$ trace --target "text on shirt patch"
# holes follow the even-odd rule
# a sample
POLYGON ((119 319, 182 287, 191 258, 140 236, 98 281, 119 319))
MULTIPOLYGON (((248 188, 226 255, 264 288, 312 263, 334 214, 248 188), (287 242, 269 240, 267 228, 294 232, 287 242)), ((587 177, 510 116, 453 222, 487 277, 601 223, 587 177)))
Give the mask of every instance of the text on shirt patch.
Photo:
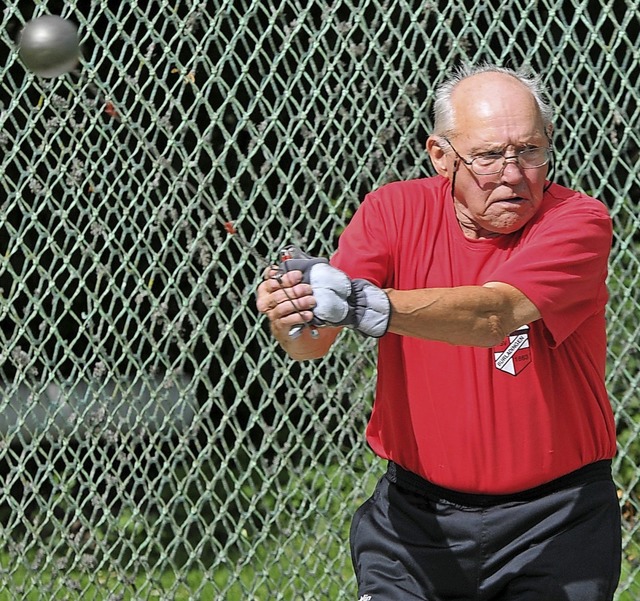
POLYGON ((531 363, 532 359, 532 355, 529 342, 529 326, 525 325, 511 334, 499 345, 494 348, 494 360, 496 368, 504 372, 514 376, 518 375, 523 369, 531 363))

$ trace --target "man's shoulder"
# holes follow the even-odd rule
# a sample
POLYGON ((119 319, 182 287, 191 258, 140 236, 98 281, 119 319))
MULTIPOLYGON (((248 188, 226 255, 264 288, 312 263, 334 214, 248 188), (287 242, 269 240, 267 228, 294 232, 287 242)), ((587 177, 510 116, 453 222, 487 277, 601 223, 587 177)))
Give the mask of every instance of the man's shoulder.
POLYGON ((602 236, 603 241, 611 237, 612 223, 608 208, 603 202, 583 192, 556 184, 552 184, 545 194, 541 209, 526 227, 526 231, 530 235, 536 235, 544 231, 546 236, 552 235, 564 240, 577 236, 582 237, 586 235, 593 237, 602 236))
POLYGON ((554 212, 577 212, 578 210, 587 211, 607 217, 609 213, 607 206, 600 200, 584 192, 554 183, 549 188, 545 195, 545 201, 542 207, 554 212))
POLYGON ((369 193, 366 200, 379 206, 379 210, 397 212, 402 206, 402 210, 409 210, 416 209, 431 210, 443 204, 443 200, 451 192, 448 180, 440 176, 429 177, 395 181, 386 183, 369 193))
POLYGON ((448 180, 440 175, 427 177, 394 181, 383 184, 372 192, 373 195, 384 196, 411 193, 441 193, 448 185, 448 180))

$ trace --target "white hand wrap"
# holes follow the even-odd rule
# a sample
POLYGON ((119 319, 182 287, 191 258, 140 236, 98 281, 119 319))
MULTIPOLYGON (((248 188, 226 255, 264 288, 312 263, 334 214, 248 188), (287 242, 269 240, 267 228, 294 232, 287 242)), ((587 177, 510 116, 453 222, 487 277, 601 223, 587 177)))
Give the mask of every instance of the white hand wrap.
POLYGON ((351 279, 343 272, 331 266, 324 260, 310 258, 283 261, 283 271, 289 271, 295 269, 303 272, 303 281, 310 284, 317 304, 313 311, 314 317, 310 324, 321 326, 344 326, 356 329, 365 335, 378 338, 387 332, 391 311, 390 301, 385 291, 363 279, 351 279))

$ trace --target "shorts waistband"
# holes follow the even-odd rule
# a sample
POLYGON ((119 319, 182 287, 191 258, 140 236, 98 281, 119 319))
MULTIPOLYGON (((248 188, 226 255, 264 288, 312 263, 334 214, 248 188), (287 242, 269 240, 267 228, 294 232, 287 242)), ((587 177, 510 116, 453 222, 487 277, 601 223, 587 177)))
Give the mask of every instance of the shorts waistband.
POLYGON ((511 494, 480 494, 459 492, 436 485, 412 472, 406 470, 393 462, 389 462, 386 475, 387 479, 415 493, 444 500, 454 504, 471 507, 488 507, 513 502, 531 501, 559 491, 601 480, 611 480, 611 460, 602 460, 584 466, 575 471, 536 487, 511 494))

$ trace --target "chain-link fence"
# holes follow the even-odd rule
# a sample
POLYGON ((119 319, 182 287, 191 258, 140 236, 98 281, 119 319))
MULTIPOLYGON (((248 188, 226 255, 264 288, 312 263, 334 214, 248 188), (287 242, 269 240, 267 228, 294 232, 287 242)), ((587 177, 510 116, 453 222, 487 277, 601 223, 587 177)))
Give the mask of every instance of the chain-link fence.
POLYGON ((638 256, 640 9, 638 0, 407 2, 403 0, 321 0, 89 1, 6 0, 3 17, 0 71, 2 194, 0 201, 0 474, 0 599, 354 599, 355 591, 347 545, 349 519, 384 468, 367 449, 362 435, 372 395, 376 348, 353 337, 322 361, 294 364, 277 349, 254 309, 254 292, 264 260, 273 261, 281 244, 294 241, 317 254, 330 255, 342 228, 366 192, 387 181, 431 174, 424 150, 433 91, 450 67, 463 61, 488 60, 510 65, 529 64, 543 74, 555 106, 556 179, 599 197, 609 206, 616 226, 610 280, 608 387, 616 413, 620 451, 614 463, 624 523, 624 564, 618 599, 640 599, 639 482, 640 474, 640 308, 638 256), (44 13, 61 14, 77 23, 84 46, 83 67, 76 73, 46 81, 26 73, 17 56, 15 38, 26 20, 44 13))

